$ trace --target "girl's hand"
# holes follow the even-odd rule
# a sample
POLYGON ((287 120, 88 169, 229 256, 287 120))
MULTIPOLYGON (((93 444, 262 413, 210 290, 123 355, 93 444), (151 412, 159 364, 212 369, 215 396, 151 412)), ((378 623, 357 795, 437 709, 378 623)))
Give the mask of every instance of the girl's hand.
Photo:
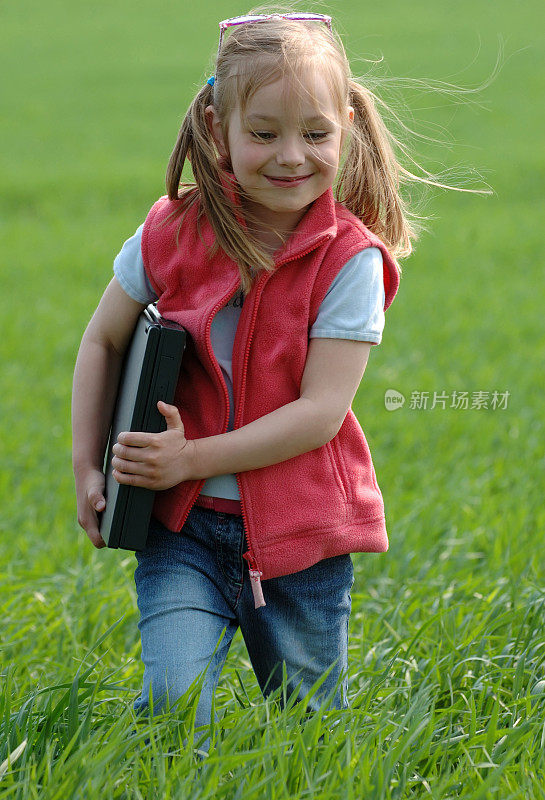
POLYGON ((132 432, 124 432, 119 434, 117 442, 111 450, 115 454, 112 460, 113 476, 118 483, 141 487, 157 491, 170 488, 183 481, 197 478, 195 463, 195 441, 186 439, 183 424, 177 407, 158 401, 158 410, 166 418, 167 430, 160 433, 132 432))
POLYGON ((94 468, 83 471, 75 472, 75 478, 77 502, 77 517, 79 525, 84 529, 94 546, 98 549, 107 546, 99 533, 97 512, 103 512, 106 506, 104 495, 105 477, 103 472, 94 468))

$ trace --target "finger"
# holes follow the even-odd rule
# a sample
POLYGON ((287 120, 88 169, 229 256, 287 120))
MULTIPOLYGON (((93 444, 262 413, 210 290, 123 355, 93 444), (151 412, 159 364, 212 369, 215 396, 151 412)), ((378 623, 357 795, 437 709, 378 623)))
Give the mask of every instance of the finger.
POLYGON ((91 515, 83 519, 78 521, 80 525, 84 530, 91 541, 96 548, 99 549, 106 546, 106 545, 100 533, 98 526, 96 514, 91 511, 91 515))
POLYGON ((117 440, 120 444, 138 447, 145 447, 150 445, 155 437, 155 434, 143 432, 133 432, 122 432, 118 435, 117 440))
POLYGON ((172 413, 174 412, 179 413, 178 407, 172 404, 169 404, 163 401, 159 400, 157 404, 159 409, 163 413, 172 413))
POLYGON ((93 544, 97 549, 101 549, 106 546, 106 545, 98 529, 93 529, 88 532, 88 536, 93 544))
POLYGON ((150 484, 150 479, 142 475, 138 475, 130 473, 124 473, 114 469, 112 472, 114 479, 119 483, 132 486, 152 489, 153 488, 150 484))
POLYGON ((163 401, 158 401, 158 409, 165 418, 167 423, 167 430, 180 427, 183 429, 183 425, 179 410, 176 406, 168 404, 163 401))
POLYGON ((157 405, 160 412, 165 416, 180 417, 180 415, 178 407, 174 405, 165 403, 164 401, 158 401, 157 405))
POLYGON ((142 475, 146 475, 149 473, 149 469, 146 464, 140 461, 132 461, 115 456, 111 463, 113 468, 120 473, 124 473, 142 475))
POLYGON ((123 445, 117 442, 112 449, 114 456, 125 461, 138 462, 142 462, 147 457, 148 447, 140 447, 123 445))
POLYGON ((99 512, 103 511, 106 505, 105 499, 102 493, 99 489, 92 489, 88 495, 89 502, 92 508, 99 512))

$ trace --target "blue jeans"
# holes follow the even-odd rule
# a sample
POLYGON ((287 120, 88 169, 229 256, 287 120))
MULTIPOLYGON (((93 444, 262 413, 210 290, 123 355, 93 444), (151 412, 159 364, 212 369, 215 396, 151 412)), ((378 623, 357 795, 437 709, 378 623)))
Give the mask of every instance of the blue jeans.
POLYGON ((266 606, 255 609, 247 564, 242 555, 247 549, 242 516, 193 506, 181 533, 172 532, 152 517, 146 548, 135 553, 138 563, 134 576, 137 591, 144 672, 142 693, 133 706, 136 713, 148 711, 151 687, 154 713, 170 708, 206 668, 195 719, 195 726, 210 724, 213 695, 233 637, 239 625, 263 696, 282 685, 282 663, 285 663, 290 694, 302 680, 297 699, 301 701, 317 679, 335 662, 331 673, 308 702, 309 710, 317 710, 339 681, 330 706, 338 708, 347 708, 347 641, 353 579, 353 565, 349 554, 328 558, 300 572, 262 581, 266 606))

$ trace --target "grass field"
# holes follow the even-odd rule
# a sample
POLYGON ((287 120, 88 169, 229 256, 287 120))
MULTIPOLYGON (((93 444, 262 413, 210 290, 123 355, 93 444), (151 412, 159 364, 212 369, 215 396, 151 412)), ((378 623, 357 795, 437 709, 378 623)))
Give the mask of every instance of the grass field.
POLYGON ((444 143, 416 142, 422 164, 433 171, 451 167, 475 189, 489 183, 493 196, 432 191, 420 208, 432 218, 405 267, 399 293, 387 316, 383 343, 374 348, 354 405, 370 445, 386 507, 390 545, 386 555, 354 555, 356 577, 350 631, 350 710, 326 710, 303 725, 298 705, 281 711, 274 700, 263 701, 240 634, 235 639, 218 689, 210 755, 201 763, 183 742, 191 724, 193 705, 135 731, 131 708, 142 678, 132 553, 94 549, 77 524, 71 465, 70 402, 72 373, 81 335, 112 273, 112 259, 164 189, 163 176, 180 120, 194 91, 210 73, 219 20, 248 10, 239 3, 107 2, 4 0, 1 9, 1 260, 5 296, 1 337, 0 612, 0 798, 18 798, 329 798, 545 798, 545 702, 543 442, 544 340, 542 314, 545 57, 542 3, 393 1, 385 8, 337 0, 327 7, 337 20, 351 58, 385 58, 382 75, 442 80, 472 88, 487 81, 503 46, 502 68, 489 87, 460 104, 443 94, 386 86, 388 100, 406 99, 409 124, 444 143), (451 408, 452 392, 489 392, 488 408, 451 408), (404 393, 406 403, 395 413, 384 408, 386 389, 404 393), (506 408, 491 408, 492 392, 508 393, 506 408), (410 407, 423 392, 430 392, 427 408, 410 407), (431 408, 434 392, 447 394, 447 402, 431 408))

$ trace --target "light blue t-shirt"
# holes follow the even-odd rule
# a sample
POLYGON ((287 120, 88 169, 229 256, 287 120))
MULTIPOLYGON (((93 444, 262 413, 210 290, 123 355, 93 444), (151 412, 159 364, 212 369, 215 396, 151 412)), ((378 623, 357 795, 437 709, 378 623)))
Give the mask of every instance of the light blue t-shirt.
MULTIPOLYGON (((333 280, 320 306, 316 320, 309 333, 309 338, 344 338, 380 344, 385 321, 384 310, 385 295, 383 281, 383 269, 382 254, 378 248, 371 247, 364 250, 348 261, 333 280)), ((234 405, 232 381, 232 352, 235 334, 243 302, 243 295, 241 290, 222 308, 213 317, 210 334, 213 352, 220 366, 229 394, 229 415, 228 432, 234 428, 234 405)), ((158 299, 151 286, 145 272, 141 251, 141 239, 143 224, 125 243, 113 264, 114 273, 122 288, 136 301, 146 305, 158 299)), ((205 495, 240 500, 235 474, 207 478, 201 493, 205 495)))

